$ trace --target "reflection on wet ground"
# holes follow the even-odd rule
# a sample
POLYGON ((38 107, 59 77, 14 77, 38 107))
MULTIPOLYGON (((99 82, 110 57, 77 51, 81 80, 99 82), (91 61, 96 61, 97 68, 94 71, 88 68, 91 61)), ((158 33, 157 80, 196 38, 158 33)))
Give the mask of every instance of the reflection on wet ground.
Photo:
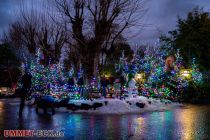
POLYGON ((22 119, 18 119, 18 107, 19 103, 17 99, 0 99, 0 126, 1 138, 3 129, 43 129, 47 130, 51 129, 61 131, 63 131, 65 136, 63 139, 88 140, 112 140, 124 139, 139 140, 143 139, 147 140, 197 140, 210 139, 210 105, 186 105, 182 107, 171 110, 160 112, 152 112, 140 114, 109 115, 76 114, 70 113, 66 110, 62 109, 62 110, 59 109, 54 116, 48 115, 36 115, 34 108, 26 107, 24 111, 24 115, 22 119))

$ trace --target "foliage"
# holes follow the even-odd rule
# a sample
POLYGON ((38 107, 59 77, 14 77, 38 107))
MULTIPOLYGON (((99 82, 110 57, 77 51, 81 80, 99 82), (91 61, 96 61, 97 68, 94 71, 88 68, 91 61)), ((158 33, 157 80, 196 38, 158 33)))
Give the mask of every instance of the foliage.
POLYGON ((185 94, 186 89, 189 89, 192 85, 196 88, 203 84, 203 78, 194 59, 192 61, 191 66, 186 69, 183 66, 183 60, 179 52, 179 50, 173 50, 173 52, 177 52, 172 56, 168 51, 168 47, 164 46, 165 47, 159 46, 158 45, 154 47, 149 47, 145 50, 143 56, 140 52, 138 56, 137 54, 135 59, 139 72, 141 73, 145 73, 146 75, 145 79, 146 79, 145 83, 144 83, 140 85, 141 91, 143 95, 150 96, 166 98, 173 98, 171 99, 177 98, 182 96, 182 94, 185 94))
POLYGON ((111 74, 112 76, 116 77, 120 77, 122 71, 120 70, 116 71, 116 67, 117 65, 119 66, 118 69, 121 69, 122 67, 122 65, 125 65, 125 61, 126 59, 126 63, 130 63, 133 58, 133 55, 134 53, 129 44, 125 43, 119 43, 117 44, 113 44, 115 45, 111 48, 110 48, 108 52, 105 52, 106 56, 104 64, 99 65, 100 67, 99 71, 102 75, 107 72, 111 74), (121 68, 119 68, 120 66, 121 68))
POLYGON ((11 46, 10 46, 7 44, 4 44, 0 45, 0 86, 7 86, 11 87, 12 85, 12 83, 16 83, 18 79, 20 72, 18 68, 18 67, 20 64, 19 60, 16 56, 14 52, 12 50, 11 46))
MULTIPOLYGON (((32 76, 32 91, 39 92, 40 92, 43 94, 47 94, 51 93, 60 92, 67 90, 67 72, 65 72, 63 67, 60 63, 56 64, 50 64, 46 66, 45 66, 41 64, 40 63, 39 53, 37 53, 37 57, 36 60, 26 61, 26 62, 22 64, 22 75, 26 71, 30 72, 32 76)), ((21 86, 20 84, 19 86, 21 86)))
POLYGON ((85 73, 85 78, 89 80, 94 76, 96 77, 99 63, 100 65, 100 57, 101 53, 108 52, 112 53, 115 45, 119 38, 123 38, 123 32, 130 27, 135 25, 140 20, 136 20, 136 15, 141 16, 142 10, 143 9, 142 5, 144 0, 105 0, 101 1, 95 0, 77 0, 73 1, 61 0, 55 0, 55 6, 57 9, 61 16, 61 21, 71 30, 68 33, 73 37, 69 40, 69 44, 70 49, 76 54, 77 62, 81 63, 84 69, 85 73))
POLYGON ((11 47, 7 44, 4 44, 0 45, 0 62, 1 66, 6 65, 4 66, 8 65, 12 65, 7 63, 13 63, 13 65, 16 64, 18 65, 19 63, 19 61, 14 52, 13 52, 11 47))
POLYGON ((121 58, 122 53, 124 53, 124 57, 128 59, 127 60, 129 63, 133 58, 133 54, 134 54, 133 50, 132 50, 130 45, 128 43, 120 42, 121 43, 113 44, 113 46, 109 49, 110 50, 105 52, 106 54, 106 62, 104 63, 109 64, 111 64, 109 63, 115 64, 119 62, 120 60, 120 56, 121 58))
POLYGON ((205 12, 202 9, 196 8, 189 12, 187 18, 185 19, 178 18, 178 20, 177 29, 174 30, 169 32, 169 36, 162 36, 161 39, 163 44, 167 45, 171 45, 175 49, 179 49, 182 56, 186 65, 186 66, 190 66, 192 58, 196 58, 199 64, 199 67, 203 70, 209 70, 210 68, 210 56, 209 58, 210 50, 210 39, 209 41, 210 35, 210 20, 209 13, 205 12))

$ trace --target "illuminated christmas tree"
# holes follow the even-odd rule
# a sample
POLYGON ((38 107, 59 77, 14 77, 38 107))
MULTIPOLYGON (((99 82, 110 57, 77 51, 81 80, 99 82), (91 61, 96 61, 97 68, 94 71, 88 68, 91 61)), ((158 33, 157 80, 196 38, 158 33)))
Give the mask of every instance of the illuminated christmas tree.
POLYGON ((41 62, 40 60, 41 56, 40 49, 37 50, 36 59, 34 60, 29 61, 31 62, 26 61, 26 63, 22 65, 22 69, 25 69, 21 71, 23 71, 27 70, 32 76, 32 91, 35 92, 39 92, 42 94, 47 94, 51 93, 52 94, 66 92, 68 91, 67 81, 68 76, 66 76, 63 66, 62 67, 61 63, 55 64, 50 64, 46 66, 45 66, 39 63, 41 62))
POLYGON ((197 66, 195 58, 193 58, 192 62, 192 66, 191 70, 192 68, 191 76, 192 74, 192 79, 193 83, 195 86, 200 85, 203 83, 203 78, 202 74, 199 70, 198 66, 197 66))
POLYGON ((142 57, 136 56, 135 60, 140 73, 145 73, 146 77, 145 83, 141 85, 141 92, 143 95, 150 96, 165 98, 171 98, 173 99, 178 97, 182 94, 184 94, 185 89, 189 87, 189 84, 193 83, 195 86, 202 83, 202 75, 199 71, 197 66, 195 63, 195 59, 193 59, 192 66, 188 69, 183 66, 183 60, 180 54, 178 49, 175 54, 170 54, 167 50, 169 49, 164 49, 159 46, 156 46, 152 48, 148 47, 144 52, 144 56, 142 57))

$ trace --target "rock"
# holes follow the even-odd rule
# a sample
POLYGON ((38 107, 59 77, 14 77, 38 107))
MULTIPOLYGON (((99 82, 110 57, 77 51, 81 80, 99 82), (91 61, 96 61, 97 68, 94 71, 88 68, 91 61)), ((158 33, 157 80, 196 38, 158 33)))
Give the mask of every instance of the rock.
POLYGON ((92 108, 92 106, 88 104, 82 103, 80 107, 81 110, 88 110, 92 108))
POLYGON ((108 105, 108 101, 106 101, 104 102, 106 106, 108 105))
POLYGON ((165 101, 165 104, 171 104, 171 101, 165 101))
POLYGON ((130 105, 131 105, 133 104, 128 101, 125 102, 128 103, 130 105))
POLYGON ((144 108, 145 104, 146 103, 138 103, 137 101, 136 106, 140 108, 144 108))
POLYGON ((104 105, 101 103, 94 103, 92 106, 94 110, 99 107, 102 107, 104 105))
POLYGON ((58 107, 66 107, 68 105, 69 99, 70 98, 66 98, 64 99, 59 102, 58 103, 58 107))
POLYGON ((75 111, 79 109, 80 107, 74 104, 68 104, 67 107, 67 109, 69 109, 73 111, 75 111))

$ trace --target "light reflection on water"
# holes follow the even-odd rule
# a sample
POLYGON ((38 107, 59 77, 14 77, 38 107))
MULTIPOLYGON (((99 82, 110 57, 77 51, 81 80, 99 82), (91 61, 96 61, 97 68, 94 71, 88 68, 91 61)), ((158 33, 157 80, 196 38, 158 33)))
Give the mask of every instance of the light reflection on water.
POLYGON ((77 114, 63 112, 58 110, 54 116, 37 115, 34 110, 34 108, 25 108, 25 115, 23 120, 19 122, 15 115, 18 109, 18 106, 5 103, 5 101, 0 101, 0 107, 2 111, 0 114, 0 132, 4 129, 52 129, 56 130, 63 131, 65 135, 64 139, 87 140, 128 140, 139 140, 143 139, 148 140, 197 140, 210 139, 210 106, 201 106, 189 105, 171 110, 159 112, 154 112, 139 114, 110 115, 77 114))
POLYGON ((210 126, 209 116, 210 114, 209 107, 205 107, 199 106, 198 107, 194 106, 194 108, 182 110, 182 113, 178 115, 177 116, 178 121, 180 121, 180 125, 181 124, 179 129, 182 130, 181 133, 182 138, 183 140, 202 139, 210 139, 210 130, 209 132, 210 126))
POLYGON ((181 126, 180 126, 182 130, 182 134, 181 132, 182 138, 184 140, 188 140, 195 139, 194 134, 193 136, 194 131, 195 130, 193 129, 197 127, 195 125, 197 124, 194 124, 195 119, 196 121, 196 114, 194 114, 193 108, 192 110, 184 110, 183 113, 177 116, 180 121, 181 119, 181 126))
POLYGON ((4 106, 3 102, 0 102, 0 114, 3 110, 4 106))
MULTIPOLYGON (((210 106, 194 106, 190 105, 183 108, 179 108, 172 110, 160 112, 146 113, 142 114, 112 115, 97 115, 77 114, 73 114, 68 117, 85 116, 86 119, 81 119, 81 129, 74 130, 77 134, 72 136, 72 138, 77 139, 83 139, 82 135, 89 135, 88 139, 115 139, 113 140, 122 139, 131 139, 136 140, 140 139, 157 140, 195 140, 210 139, 210 122, 209 118, 210 112, 210 106), (81 135, 77 135, 79 133, 81 135)), ((70 135, 70 133, 66 133, 66 136, 70 135)), ((73 126, 72 129, 76 129, 73 126)))

